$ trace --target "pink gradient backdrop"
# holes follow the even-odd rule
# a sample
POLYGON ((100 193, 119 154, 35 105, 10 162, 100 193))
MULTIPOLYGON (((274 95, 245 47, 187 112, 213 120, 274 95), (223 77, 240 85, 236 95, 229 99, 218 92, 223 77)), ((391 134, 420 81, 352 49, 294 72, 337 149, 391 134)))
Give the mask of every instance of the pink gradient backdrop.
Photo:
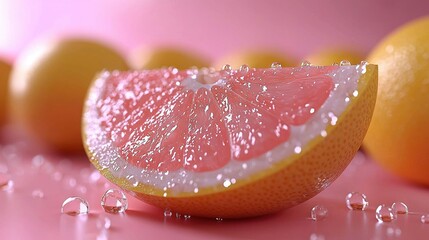
POLYGON ((214 59, 240 48, 255 47, 274 48, 298 58, 302 58, 308 54, 321 48, 339 45, 351 47, 366 53, 384 36, 398 26, 409 20, 429 14, 429 1, 417 0, 372 0, 350 1, 336 0, 322 1, 312 0, 306 1, 294 0, 287 1, 275 0, 263 1, 229 0, 207 0, 203 1, 187 0, 176 1, 170 0, 86 0, 69 1, 65 0, 2 0, 0 7, 0 37, 0 52, 14 58, 33 39, 49 34, 78 34, 99 38, 114 45, 126 53, 141 45, 173 44, 198 51, 214 59))

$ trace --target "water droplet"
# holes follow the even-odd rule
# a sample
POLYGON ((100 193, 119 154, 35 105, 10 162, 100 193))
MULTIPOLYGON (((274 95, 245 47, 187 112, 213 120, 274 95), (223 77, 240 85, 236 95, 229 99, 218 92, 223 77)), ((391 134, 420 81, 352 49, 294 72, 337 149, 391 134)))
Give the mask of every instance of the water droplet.
POLYGON ((191 217, 192 216, 188 214, 184 214, 183 216, 185 220, 189 220, 191 217))
POLYGON ((301 153, 302 150, 300 146, 296 146, 294 149, 294 152, 297 154, 301 153))
POLYGON ((224 66, 223 64, 222 70, 226 72, 227 73, 231 73, 232 69, 231 65, 227 64, 225 64, 224 66))
POLYGON ((0 190, 4 191, 11 192, 13 191, 14 183, 11 179, 9 175, 7 174, 0 174, 0 190))
POLYGON ((389 207, 388 207, 383 204, 381 205, 379 205, 376 210, 376 217, 378 221, 383 222, 390 222, 396 219, 397 216, 395 212, 389 207))
POLYGON ((312 233, 310 236, 310 240, 325 240, 325 239, 324 235, 320 234, 312 233))
POLYGON ((96 224, 97 228, 101 230, 106 230, 110 228, 111 226, 111 220, 107 217, 103 216, 99 216, 97 219, 96 224))
POLYGON ((322 130, 320 134, 322 137, 326 137, 327 135, 327 131, 326 130, 322 130))
POLYGON ((101 201, 101 205, 106 212, 111 213, 122 213, 126 211, 128 207, 128 202, 127 198, 124 193, 120 190, 116 189, 108 189, 102 197, 101 201))
POLYGON ((41 155, 37 155, 33 157, 32 160, 32 165, 37 168, 39 168, 44 164, 45 160, 45 158, 41 155))
POLYGON ((352 92, 354 93, 352 93, 354 97, 357 97, 358 95, 358 91, 356 90, 354 91, 352 92))
POLYGON ((282 67, 281 63, 277 62, 273 62, 271 65, 271 68, 276 69, 281 69, 282 67))
POLYGON ((32 197, 35 198, 43 198, 44 196, 43 190, 42 192, 40 189, 35 189, 37 190, 33 190, 32 193, 32 197))
POLYGON ((89 182, 91 183, 95 183, 99 181, 101 177, 101 174, 96 170, 94 170, 89 176, 89 182))
POLYGON ((427 224, 429 224, 429 214, 423 214, 420 219, 422 223, 427 224))
POLYGON ((227 179, 223 182, 223 186, 226 188, 227 188, 232 185, 231 181, 228 179, 227 179))
POLYGON ((398 228, 389 227, 389 229, 388 227, 386 231, 387 235, 387 236, 392 237, 397 237, 401 236, 402 232, 402 230, 398 228))
POLYGON ((173 214, 171 210, 169 209, 165 209, 163 215, 164 213, 164 217, 171 217, 173 214))
POLYGON ((326 218, 328 214, 328 210, 325 206, 321 205, 315 205, 311 210, 311 219, 315 221, 319 221, 324 219, 326 218))
POLYGON ((391 207, 394 212, 398 214, 407 214, 408 212, 408 207, 405 203, 401 202, 397 202, 393 203, 391 207))
POLYGON ((340 62, 340 66, 349 66, 352 64, 347 60, 343 60, 340 62))
POLYGON ((217 217, 214 219, 218 222, 224 221, 223 220, 223 218, 219 217, 217 217))
POLYGON ((76 215, 83 214, 87 214, 89 211, 89 206, 88 202, 84 199, 80 197, 68 197, 63 203, 61 209, 61 213, 63 213, 74 216, 76 215))
POLYGON ((307 67, 312 65, 311 64, 309 61, 305 60, 301 62, 301 66, 303 67, 307 67))
POLYGON ((61 172, 57 171, 53 173, 52 178, 56 181, 60 181, 62 179, 63 175, 61 172))
POLYGON ((177 219, 180 219, 182 215, 180 213, 176 213, 175 215, 177 219))
POLYGON ((250 69, 248 65, 244 64, 245 65, 241 65, 239 71, 240 69, 240 73, 244 75, 248 73, 250 69))
POLYGON ((365 210, 369 204, 369 203, 367 200, 366 195, 358 192, 350 192, 352 193, 348 193, 346 197, 346 205, 348 209, 353 210, 365 210))

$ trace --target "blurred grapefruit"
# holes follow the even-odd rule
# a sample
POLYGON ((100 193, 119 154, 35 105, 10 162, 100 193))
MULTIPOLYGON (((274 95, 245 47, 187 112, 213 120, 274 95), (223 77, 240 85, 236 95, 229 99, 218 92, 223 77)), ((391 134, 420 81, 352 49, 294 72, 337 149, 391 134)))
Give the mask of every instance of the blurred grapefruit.
POLYGON ((309 61, 311 64, 316 65, 322 66, 327 65, 331 65, 335 63, 339 64, 342 60, 346 60, 352 64, 358 64, 363 60, 365 59, 363 55, 356 51, 347 49, 345 47, 344 49, 338 48, 328 48, 314 53, 306 57, 305 60, 309 61))
POLYGON ((6 61, 4 60, 0 60, 0 127, 4 124, 6 123, 8 117, 7 116, 7 104, 8 88, 11 69, 12 68, 10 64, 6 61))

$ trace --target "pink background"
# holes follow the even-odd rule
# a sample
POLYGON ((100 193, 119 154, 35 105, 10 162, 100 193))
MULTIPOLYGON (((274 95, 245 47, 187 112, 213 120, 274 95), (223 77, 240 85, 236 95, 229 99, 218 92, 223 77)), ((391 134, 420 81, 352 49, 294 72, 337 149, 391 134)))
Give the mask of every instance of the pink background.
POLYGON ((429 13, 429 1, 421 0, 365 0, 355 1, 333 0, 324 1, 312 0, 305 1, 297 0, 282 1, 278 0, 253 1, 239 0, 206 0, 202 1, 192 0, 175 1, 171 0, 81 0, 77 1, 61 0, 2 0, 0 8, 0 52, 13 58, 27 45, 36 38, 51 34, 76 34, 90 36, 112 44, 127 54, 137 46, 146 45, 172 44, 197 51, 213 59, 239 49, 259 47, 276 49, 299 59, 321 48, 335 46, 347 46, 366 53, 385 35, 403 23, 429 13))

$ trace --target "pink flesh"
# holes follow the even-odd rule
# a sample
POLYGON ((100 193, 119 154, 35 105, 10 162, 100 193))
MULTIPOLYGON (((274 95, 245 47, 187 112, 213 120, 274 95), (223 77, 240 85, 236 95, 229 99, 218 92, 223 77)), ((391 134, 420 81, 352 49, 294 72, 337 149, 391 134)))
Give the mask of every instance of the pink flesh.
POLYGON ((181 83, 188 76, 185 71, 173 75, 168 70, 146 71, 139 74, 125 73, 109 77, 97 104, 103 128, 119 151, 120 156, 131 164, 147 170, 171 171, 182 169, 189 171, 202 172, 218 169, 225 165, 231 160, 246 161, 263 154, 289 139, 289 126, 305 124, 327 99, 333 87, 332 79, 325 74, 331 71, 336 67, 326 67, 324 68, 305 68, 301 71, 284 68, 277 71, 258 69, 250 72, 242 77, 239 72, 229 76, 225 85, 215 85, 208 89, 203 87, 196 90, 189 89, 181 83))

